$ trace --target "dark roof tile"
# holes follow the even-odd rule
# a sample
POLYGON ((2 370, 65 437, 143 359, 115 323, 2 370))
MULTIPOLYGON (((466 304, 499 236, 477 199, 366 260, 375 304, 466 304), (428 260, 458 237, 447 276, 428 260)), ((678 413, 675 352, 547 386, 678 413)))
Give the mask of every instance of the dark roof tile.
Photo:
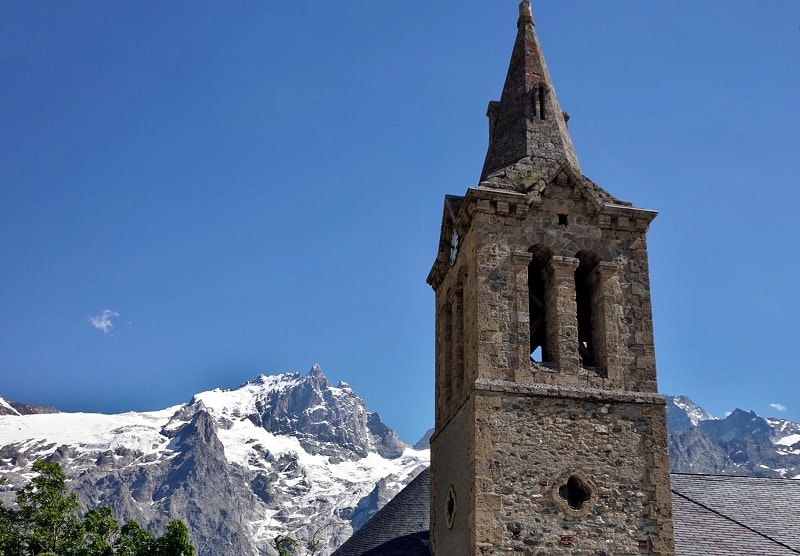
POLYGON ((727 553, 780 555, 785 554, 800 554, 800 481, 792 479, 676 474, 672 474, 673 504, 673 516, 677 554, 723 554, 727 553), (715 547, 712 552, 697 551, 709 544, 715 547), (740 547, 732 552, 721 550, 723 546, 740 547))
POLYGON ((400 555, 404 556, 429 555, 427 543, 429 525, 430 469, 426 469, 421 473, 356 532, 353 536, 334 552, 334 556, 389 556, 400 555))

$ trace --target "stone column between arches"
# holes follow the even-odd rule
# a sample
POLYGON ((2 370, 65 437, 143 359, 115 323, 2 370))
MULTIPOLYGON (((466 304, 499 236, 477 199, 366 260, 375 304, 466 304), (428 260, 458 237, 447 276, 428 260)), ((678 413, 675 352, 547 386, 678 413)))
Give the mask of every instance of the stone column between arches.
POLYGON ((514 380, 518 382, 530 380, 532 375, 530 367, 530 325, 528 279, 529 281, 528 269, 533 257, 530 252, 513 253, 511 263, 515 279, 513 292, 514 298, 513 308, 515 313, 514 318, 516 325, 516 334, 517 342, 512 363, 514 380))
POLYGON ((599 366, 606 368, 606 376, 612 385, 622 382, 623 378, 619 362, 618 349, 620 339, 618 324, 621 318, 622 293, 619 281, 619 265, 612 262, 601 261, 593 271, 591 278, 595 283, 596 294, 593 299, 592 316, 593 339, 596 345, 599 366))
POLYGON ((562 374, 577 375, 579 368, 577 306, 575 292, 575 272, 579 264, 579 259, 572 257, 553 256, 546 269, 546 304, 547 334, 547 347, 553 361, 562 374))

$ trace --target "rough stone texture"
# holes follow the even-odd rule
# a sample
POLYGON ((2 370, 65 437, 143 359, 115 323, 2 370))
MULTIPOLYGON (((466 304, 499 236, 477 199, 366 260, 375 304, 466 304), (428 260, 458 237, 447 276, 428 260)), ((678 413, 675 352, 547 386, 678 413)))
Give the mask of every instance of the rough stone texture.
POLYGON ((662 404, 602 402, 578 398, 524 396, 508 392, 501 396, 501 408, 476 414, 477 428, 491 432, 492 455, 486 483, 491 489, 478 495, 486 501, 477 505, 494 508, 491 519, 479 525, 484 536, 477 539, 493 546, 493 555, 509 550, 534 554, 595 554, 602 549, 616 554, 638 553, 641 544, 649 548, 660 539, 661 522, 665 514, 669 516, 669 484, 658 483, 668 467, 666 455, 658 451, 657 439, 666 433, 654 429, 664 411, 662 404), (572 509, 559 494, 559 490, 573 474, 591 484, 590 498, 580 509, 572 509))
POLYGON ((437 401, 438 415, 446 419, 463 401, 466 385, 479 378, 588 386, 607 390, 656 391, 655 364, 645 231, 656 213, 640 209, 596 203, 585 194, 580 182, 565 169, 537 197, 480 188, 470 189, 459 210, 444 226, 462 230, 460 249, 453 265, 438 259, 429 278, 437 293, 437 401), (546 280, 547 341, 551 366, 529 363, 530 324, 527 264, 533 250, 543 250, 550 254, 546 280), (592 301, 595 358, 601 366, 585 367, 580 364, 574 278, 581 253, 591 253, 601 260, 592 271, 597 288, 592 301), (515 216, 498 215, 497 207, 500 202, 508 203, 515 216), (556 224, 561 213, 567 215, 568 225, 556 224), (463 347, 457 333, 463 329, 463 347))
POLYGON ((657 392, 646 233, 656 213, 619 201, 581 174, 533 27, 528 1, 521 3, 517 37, 501 101, 490 105, 490 145, 480 184, 461 198, 446 197, 438 257, 427 279, 436 292, 436 431, 432 439, 431 543, 436 554, 463 553, 464 539, 469 537, 469 554, 673 554, 665 401, 657 392), (458 518, 452 528, 443 523, 449 487, 455 486, 459 514, 465 499, 470 506, 466 525, 458 518), (592 494, 578 510, 559 497, 559 487, 577 497, 592 494), (541 361, 531 360, 535 346, 542 346, 541 361))
MULTIPOLYGON (((549 553, 644 553, 669 554, 673 551, 664 407, 663 398, 635 402, 636 394, 654 394, 657 388, 645 232, 655 212, 604 202, 567 167, 540 189, 527 194, 481 188, 470 189, 455 214, 447 214, 443 230, 458 230, 460 246, 455 261, 437 261, 429 277, 437 292, 437 431, 446 431, 461 407, 469 406, 474 429, 473 456, 452 467, 469 476, 476 492, 468 529, 475 532, 468 554, 500 554, 508 550, 531 551, 533 545, 549 553), (557 391, 555 400, 592 399, 569 404, 606 403, 612 414, 632 406, 640 409, 629 439, 611 435, 606 442, 612 454, 625 454, 639 465, 618 466, 618 459, 577 457, 569 448, 583 441, 589 454, 595 450, 597 415, 574 409, 553 428, 572 423, 561 435, 551 430, 525 446, 521 458, 498 461, 498 450, 508 450, 496 442, 497 437, 520 443, 519 431, 537 427, 534 417, 554 411, 552 404, 536 403, 541 393, 506 387, 494 399, 530 406, 530 410, 503 416, 487 402, 472 400, 481 381, 548 386, 557 391), (576 469, 604 493, 586 516, 572 516, 549 497, 549 506, 519 505, 520 498, 505 498, 496 490, 503 477, 519 478, 551 453, 573 454, 573 460, 558 459, 537 470, 537 480, 552 482, 576 469), (548 360, 540 364, 530 360, 529 265, 534 253, 543 252, 550 258, 544 270, 548 360), (594 289, 591 301, 591 343, 596 355, 591 366, 581 365, 575 272, 588 252, 599 260, 587 279, 594 289), (504 426, 490 430, 487 425, 501 421, 504 426), (574 431, 587 431, 587 436, 579 440, 574 431), (566 529, 569 539, 553 534, 566 529), (504 509, 511 500, 515 509, 504 509), (561 512, 561 517, 543 518, 561 512), (524 537, 522 530, 535 532, 524 537)), ((436 440, 450 437, 443 432, 432 439, 433 490, 432 541, 438 547, 440 534, 456 540, 460 537, 441 528, 442 498, 455 480, 441 480, 438 469, 455 455, 453 448, 438 448, 436 440)))

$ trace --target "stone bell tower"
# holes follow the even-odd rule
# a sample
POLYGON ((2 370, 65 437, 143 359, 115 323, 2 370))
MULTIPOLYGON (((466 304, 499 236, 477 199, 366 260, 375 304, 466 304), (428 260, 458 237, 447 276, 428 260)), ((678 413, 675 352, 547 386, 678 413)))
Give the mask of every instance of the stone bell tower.
POLYGON ((431 549, 436 555, 576 554, 589 555, 674 554, 664 399, 657 391, 646 238, 646 232, 656 213, 617 199, 583 176, 536 35, 529 1, 521 2, 517 36, 500 102, 489 102, 489 145, 479 184, 460 196, 446 196, 438 255, 427 280, 436 293, 436 423, 431 445, 431 549))

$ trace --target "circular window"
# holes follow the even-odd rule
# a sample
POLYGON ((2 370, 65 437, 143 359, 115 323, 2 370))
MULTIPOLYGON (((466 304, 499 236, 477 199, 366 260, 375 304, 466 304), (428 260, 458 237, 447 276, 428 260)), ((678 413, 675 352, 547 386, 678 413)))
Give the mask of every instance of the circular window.
POLYGON ((456 497, 453 485, 451 485, 448 492, 446 502, 446 510, 445 514, 448 528, 452 528, 453 526, 457 507, 456 502, 456 497))
POLYGON ((591 492, 584 482, 578 477, 573 475, 569 477, 566 483, 559 488, 559 496, 566 501, 571 510, 580 510, 583 506, 591 497, 591 492))
POLYGON ((586 514, 594 503, 594 494, 596 490, 592 484, 579 472, 573 472, 563 476, 556 484, 556 487, 553 492, 553 497, 558 504, 570 515, 578 517, 586 514))

